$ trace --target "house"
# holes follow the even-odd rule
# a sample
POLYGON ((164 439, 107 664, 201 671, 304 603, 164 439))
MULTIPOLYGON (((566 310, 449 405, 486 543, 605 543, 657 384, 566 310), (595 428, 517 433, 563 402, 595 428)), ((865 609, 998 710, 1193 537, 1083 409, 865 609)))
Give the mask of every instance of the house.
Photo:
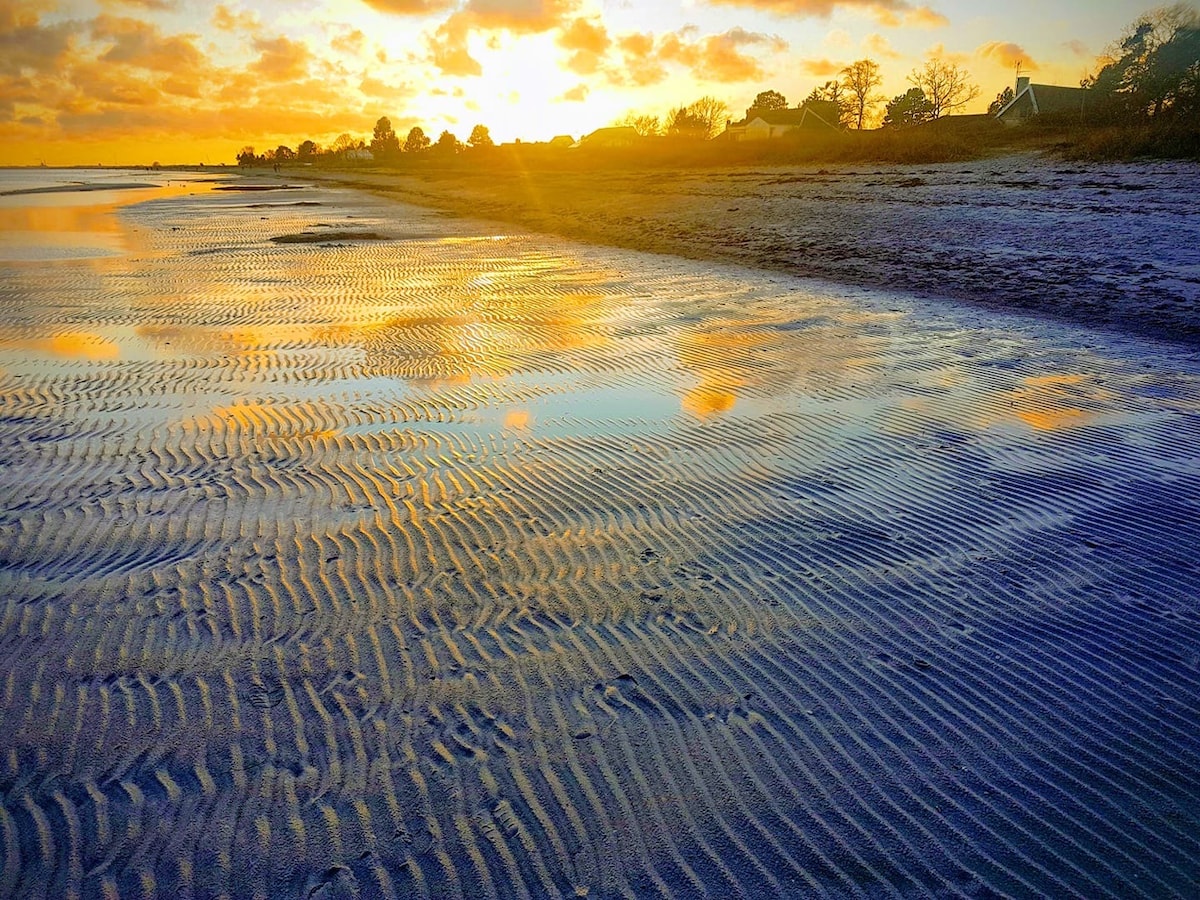
POLYGON ((350 149, 343 152, 343 159, 349 161, 374 161, 374 156, 373 152, 367 149, 350 149))
POLYGON ((581 139, 581 146, 589 148, 615 148, 628 147, 635 144, 641 139, 636 130, 631 126, 612 126, 598 129, 581 139))
POLYGON ((573 137, 569 135, 557 135, 548 142, 549 147, 557 149, 569 149, 575 145, 575 141, 573 137))
POLYGON ((1014 99, 996 113, 995 118, 1006 125, 1020 124, 1035 116, 1047 114, 1082 117, 1088 108, 1090 92, 1084 88, 1036 84, 1031 83, 1030 78, 1024 76, 1017 79, 1014 99))
POLYGON ((808 107, 793 109, 758 109, 752 107, 746 111, 746 117, 738 122, 728 122, 723 136, 727 139, 739 141, 772 139, 797 130, 828 131, 838 131, 837 127, 808 107))

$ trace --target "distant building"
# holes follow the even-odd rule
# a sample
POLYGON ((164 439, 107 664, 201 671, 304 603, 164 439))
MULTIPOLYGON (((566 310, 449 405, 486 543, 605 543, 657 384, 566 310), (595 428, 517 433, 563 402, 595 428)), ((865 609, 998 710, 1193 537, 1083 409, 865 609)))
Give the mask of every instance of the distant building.
POLYGON ((1030 78, 1022 76, 1017 79, 1014 99, 996 113, 995 118, 1006 125, 1020 124, 1035 116, 1050 114, 1063 116, 1070 115, 1082 117, 1087 110, 1090 97, 1090 90, 1083 88, 1036 84, 1031 83, 1030 78))
POLYGON ((838 131, 837 125, 831 123, 808 107, 793 109, 760 109, 752 107, 746 111, 746 117, 738 122, 728 122, 723 136, 727 139, 738 141, 765 140, 782 137, 786 133, 800 130, 813 131, 838 131))
POLYGON ((343 159, 350 161, 374 161, 374 154, 369 149, 350 149, 343 152, 343 159))
POLYGON ((598 129, 581 139, 580 143, 583 147, 592 148, 610 148, 629 147, 642 140, 633 126, 612 126, 598 129))
POLYGON ((548 147, 563 149, 567 149, 575 145, 575 141, 573 137, 569 135, 557 135, 548 142, 548 147))

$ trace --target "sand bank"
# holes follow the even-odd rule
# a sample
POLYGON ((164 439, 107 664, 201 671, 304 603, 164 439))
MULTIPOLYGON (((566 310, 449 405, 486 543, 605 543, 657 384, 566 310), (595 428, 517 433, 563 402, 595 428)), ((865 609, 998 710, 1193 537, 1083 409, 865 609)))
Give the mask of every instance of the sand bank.
POLYGON ((841 283, 895 289, 999 308, 1046 314, 1090 325, 1129 329, 1196 342, 1200 337, 1200 207, 1195 202, 1200 166, 1188 162, 1077 166, 1025 154, 978 162, 914 166, 874 165, 583 173, 578 172, 377 174, 311 172, 312 177, 357 184, 407 200, 466 215, 517 223, 538 230, 623 247, 740 264, 841 283))
POLYGON ((310 207, 208 191, 123 208, 124 252, 104 259, 0 266, 0 895, 6 897, 577 897, 1190 896, 1200 881, 1200 472, 1200 361, 1185 348, 907 296, 826 286, 776 273, 584 245, 323 187, 299 192, 310 207), (367 229, 385 241, 277 244, 271 236, 367 229))

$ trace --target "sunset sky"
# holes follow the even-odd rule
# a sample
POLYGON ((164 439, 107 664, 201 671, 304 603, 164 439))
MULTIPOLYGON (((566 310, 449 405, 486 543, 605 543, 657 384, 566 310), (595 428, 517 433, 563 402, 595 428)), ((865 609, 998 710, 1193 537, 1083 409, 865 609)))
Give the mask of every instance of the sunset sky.
POLYGON ((934 54, 966 67, 981 88, 977 112, 1012 80, 1018 58, 1039 82, 1074 85, 1095 66, 1096 55, 1153 2, 1122 0, 773 0, 301 0, 203 4, 181 0, 0 0, 0 165, 231 163, 243 144, 263 149, 310 139, 326 145, 342 132, 368 138, 376 119, 387 114, 401 137, 416 123, 434 138, 445 128, 464 140, 477 122, 488 126, 495 140, 543 140, 564 132, 577 137, 633 111, 659 113, 707 94, 723 99, 738 116, 760 89, 780 90, 793 105, 848 63, 868 56, 882 64, 887 97, 906 90, 906 74, 934 54))

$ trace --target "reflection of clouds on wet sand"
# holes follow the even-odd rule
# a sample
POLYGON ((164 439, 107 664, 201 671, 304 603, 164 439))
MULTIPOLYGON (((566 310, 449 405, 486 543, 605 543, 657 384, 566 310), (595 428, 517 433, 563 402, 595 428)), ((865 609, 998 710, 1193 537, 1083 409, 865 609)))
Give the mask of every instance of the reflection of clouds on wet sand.
POLYGON ((1200 587, 1194 453, 1200 374, 1143 346, 1086 348, 1061 331, 707 265, 577 246, 529 235, 498 236, 380 201, 313 190, 304 206, 256 207, 226 193, 140 206, 123 214, 145 251, 96 265, 11 266, 0 300, 0 657, 4 863, 0 893, 141 894, 460 896, 755 896, 972 893, 1104 896, 1108 885, 1147 884, 1147 895, 1177 895, 1198 823, 1152 812, 1194 782, 1160 762, 1195 738, 1160 699, 1195 699, 1182 623, 1200 587), (351 221, 384 241, 276 244, 268 238, 351 221), (1099 748, 1121 752, 1125 778, 1079 780, 1099 748))

